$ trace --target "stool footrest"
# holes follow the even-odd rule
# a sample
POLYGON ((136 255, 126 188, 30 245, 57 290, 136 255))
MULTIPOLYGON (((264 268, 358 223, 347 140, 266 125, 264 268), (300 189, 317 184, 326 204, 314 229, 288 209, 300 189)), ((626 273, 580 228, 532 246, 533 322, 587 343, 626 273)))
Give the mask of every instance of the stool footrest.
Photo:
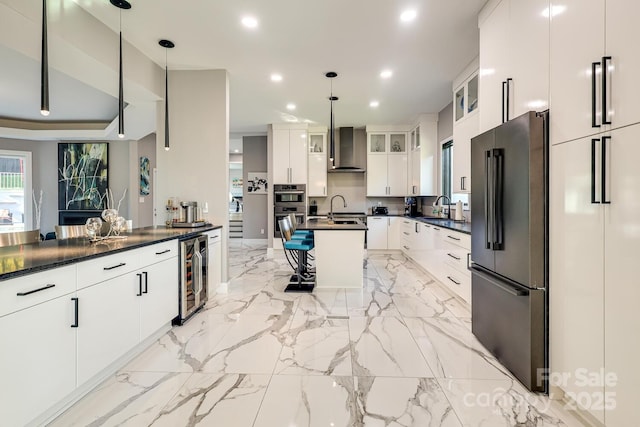
POLYGON ((305 282, 298 284, 297 282, 295 283, 289 283, 289 285, 285 288, 284 292, 301 292, 310 293, 313 291, 315 284, 313 283, 305 283, 305 282))

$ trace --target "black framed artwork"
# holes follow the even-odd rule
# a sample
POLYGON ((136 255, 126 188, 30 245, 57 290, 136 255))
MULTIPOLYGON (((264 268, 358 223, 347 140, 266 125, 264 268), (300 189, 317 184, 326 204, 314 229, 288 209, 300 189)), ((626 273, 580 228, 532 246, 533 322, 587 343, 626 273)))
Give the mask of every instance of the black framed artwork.
POLYGON ((58 143, 58 210, 104 210, 105 206, 105 194, 108 188, 108 143, 103 142, 99 143, 58 143))

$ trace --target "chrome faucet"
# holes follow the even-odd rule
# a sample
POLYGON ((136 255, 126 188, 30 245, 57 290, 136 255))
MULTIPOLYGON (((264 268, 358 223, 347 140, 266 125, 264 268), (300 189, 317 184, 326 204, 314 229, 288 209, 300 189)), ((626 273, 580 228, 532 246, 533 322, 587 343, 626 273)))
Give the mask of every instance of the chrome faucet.
POLYGON ((338 197, 342 198, 345 209, 347 206, 347 204, 345 199, 342 195, 338 194, 333 196, 332 197, 330 201, 331 209, 330 207, 329 218, 331 220, 333 220, 333 215, 334 217, 333 210, 333 202, 336 197, 338 197))
POLYGON ((447 214, 447 218, 451 220, 450 215, 451 207, 450 209, 451 202, 450 198, 446 195, 440 195, 442 196, 438 196, 438 197, 434 203, 434 206, 437 206, 440 200, 440 199, 445 198, 448 200, 447 214))

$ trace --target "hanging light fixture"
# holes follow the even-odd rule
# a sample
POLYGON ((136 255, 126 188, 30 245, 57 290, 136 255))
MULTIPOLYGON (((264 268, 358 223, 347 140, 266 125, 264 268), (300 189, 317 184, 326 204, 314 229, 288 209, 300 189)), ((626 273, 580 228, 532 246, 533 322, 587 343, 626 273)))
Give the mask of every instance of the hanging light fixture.
MULTIPOLYGON (((169 103, 168 80, 167 50, 165 53, 165 150, 170 150, 169 137, 169 103)), ((175 48, 175 44, 169 40, 163 39, 159 41, 159 45, 167 49, 175 48)))
POLYGON ((337 72, 328 72, 324 75, 331 80, 331 88, 329 100, 330 100, 330 127, 329 134, 330 156, 330 160, 332 164, 332 168, 335 168, 335 128, 333 110, 333 102, 338 100, 340 98, 333 96, 332 87, 333 78, 337 77, 337 72))
POLYGON ((125 0, 110 0, 111 4, 119 8, 120 9, 119 32, 119 108, 118 117, 119 115, 118 134, 118 138, 124 138, 124 108, 123 85, 123 80, 122 39, 122 14, 121 10, 123 9, 127 10, 131 8, 131 4, 125 0))
POLYGON ((47 116, 50 114, 49 105, 49 91, 48 68, 48 45, 47 22, 47 9, 46 0, 42 0, 42 19, 41 52, 41 109, 40 111, 43 116, 47 116))

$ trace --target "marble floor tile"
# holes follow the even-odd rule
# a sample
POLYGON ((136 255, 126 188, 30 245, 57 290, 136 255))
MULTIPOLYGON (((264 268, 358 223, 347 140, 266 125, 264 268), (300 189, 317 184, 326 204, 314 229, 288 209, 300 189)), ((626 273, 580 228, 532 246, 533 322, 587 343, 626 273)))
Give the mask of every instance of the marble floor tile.
POLYGON ((277 291, 271 287, 265 286, 252 300, 244 312, 244 314, 270 314, 283 315, 291 317, 296 311, 299 300, 299 294, 287 293, 277 291))
POLYGON ((472 331, 472 318, 470 317, 458 317, 458 320, 470 331, 472 331))
POLYGON ((464 426, 490 426, 494 427, 529 426, 536 427, 567 426, 553 411, 551 401, 546 397, 527 392, 516 380, 475 380, 467 379, 461 380, 438 379, 444 392, 464 426))
POLYGON ((460 318, 471 318, 471 309, 469 305, 455 297, 451 296, 449 299, 441 300, 449 312, 451 312, 455 317, 460 318))
POLYGON ((349 322, 353 370, 354 375, 359 376, 429 377, 433 375, 407 327, 399 317, 350 317, 349 322))
POLYGON ((347 310, 345 290, 340 289, 314 289, 313 293, 304 293, 301 295, 298 307, 298 311, 301 311, 307 314, 320 315, 347 316, 347 310))
POLYGON ((391 296, 388 292, 380 283, 377 279, 366 279, 365 286, 361 289, 346 290, 346 298, 348 313, 351 316, 399 316, 399 313, 393 302, 391 296))
POLYGON ((98 387, 56 419, 50 426, 55 427, 86 426, 130 426, 135 427, 149 424, 167 403, 183 385, 191 374, 183 373, 121 372, 98 387))
POLYGON ((430 378, 397 378, 375 377, 355 377, 355 382, 358 422, 368 427, 404 426, 409 427, 463 427, 436 379, 430 378))
POLYGON ((205 359, 200 371, 214 373, 272 374, 284 341, 284 335, 288 330, 292 319, 292 315, 256 315, 242 314, 228 332, 205 359))
POLYGON ((328 319, 324 316, 310 315, 300 312, 295 315, 289 331, 285 333, 284 345, 274 372, 276 374, 315 375, 352 375, 352 370, 348 323, 348 319, 328 319))
POLYGON ((164 372, 193 372, 199 370, 206 358, 231 328, 237 320, 237 315, 228 315, 208 313, 199 314, 190 319, 183 325, 174 327, 125 367, 129 371, 164 372))
POLYGON ((512 379, 507 370, 491 355, 487 352, 468 329, 456 318, 413 318, 405 317, 405 321, 409 330, 415 339, 435 376, 441 378, 494 379, 512 379))
POLYGON ((311 376, 273 375, 255 422, 254 427, 298 426, 321 427, 345 427, 362 426, 357 420, 353 381, 352 377, 326 376, 311 376))
POLYGON ((430 290, 412 291, 398 293, 396 288, 392 295, 392 299, 399 312, 404 316, 409 317, 453 317, 454 315, 447 308, 444 303, 437 299, 430 290))
POLYGON ((174 398, 160 411, 149 425, 158 427, 163 426, 169 427, 190 426, 221 426, 248 427, 252 426, 270 380, 270 375, 222 374, 205 374, 197 373, 192 375, 174 398))

